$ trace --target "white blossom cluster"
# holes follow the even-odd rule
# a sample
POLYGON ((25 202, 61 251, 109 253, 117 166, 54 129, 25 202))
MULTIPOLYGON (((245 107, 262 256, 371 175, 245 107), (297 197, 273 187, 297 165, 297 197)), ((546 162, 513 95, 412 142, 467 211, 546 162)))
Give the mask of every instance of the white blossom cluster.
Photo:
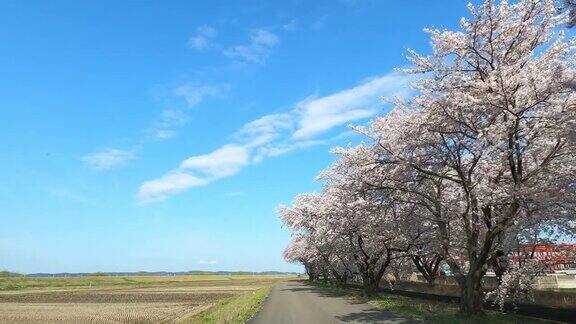
POLYGON ((496 289, 489 292, 485 295, 489 298, 502 309, 503 309, 506 302, 515 302, 521 300, 533 300, 533 291, 535 283, 535 278, 539 275, 545 274, 545 265, 534 260, 527 260, 521 265, 514 262, 502 277, 502 281, 496 289))

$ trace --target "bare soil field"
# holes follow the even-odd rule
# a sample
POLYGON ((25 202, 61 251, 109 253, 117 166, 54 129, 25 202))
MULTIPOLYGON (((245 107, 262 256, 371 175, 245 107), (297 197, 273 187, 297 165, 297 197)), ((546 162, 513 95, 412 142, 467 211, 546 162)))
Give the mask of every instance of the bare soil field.
POLYGON ((5 323, 143 323, 176 322, 184 317, 193 315, 211 305, 203 304, 172 303, 100 303, 94 304, 84 303, 80 304, 70 303, 6 303, 0 304, 0 322, 5 323))
POLYGON ((180 277, 154 277, 70 278, 66 281, 59 278, 36 278, 32 279, 14 278, 10 286, 19 288, 0 292, 0 323, 140 323, 179 322, 201 312, 223 300, 247 293, 286 277, 257 276, 182 276, 180 277))

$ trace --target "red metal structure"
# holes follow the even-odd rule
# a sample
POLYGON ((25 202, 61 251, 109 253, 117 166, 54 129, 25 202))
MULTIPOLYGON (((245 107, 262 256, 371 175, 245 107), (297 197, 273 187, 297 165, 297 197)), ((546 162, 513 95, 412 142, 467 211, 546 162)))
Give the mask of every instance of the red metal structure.
POLYGON ((510 255, 510 261, 521 263, 524 261, 530 259, 542 262, 547 265, 550 272, 561 270, 576 269, 576 244, 536 244, 532 245, 520 245, 515 248, 510 255))

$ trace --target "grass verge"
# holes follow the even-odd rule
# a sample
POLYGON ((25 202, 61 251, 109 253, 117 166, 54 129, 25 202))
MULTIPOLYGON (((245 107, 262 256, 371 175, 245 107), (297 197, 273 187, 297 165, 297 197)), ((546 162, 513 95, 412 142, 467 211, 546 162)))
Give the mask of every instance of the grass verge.
POLYGON ((244 323, 258 312, 269 293, 273 285, 269 285, 250 292, 224 300, 218 303, 204 311, 194 316, 183 321, 183 323, 244 323))
POLYGON ((318 285, 321 289, 328 290, 333 294, 337 295, 350 297, 366 303, 377 309, 388 310, 398 315, 408 318, 426 321, 427 323, 444 324, 480 324, 485 323, 508 324, 516 323, 529 324, 534 324, 553 323, 553 322, 512 314, 506 314, 488 311, 486 316, 482 317, 466 319, 459 317, 458 312, 459 308, 458 304, 449 303, 425 300, 388 294, 383 294, 375 296, 368 296, 364 295, 358 290, 340 288, 336 288, 328 286, 318 285))

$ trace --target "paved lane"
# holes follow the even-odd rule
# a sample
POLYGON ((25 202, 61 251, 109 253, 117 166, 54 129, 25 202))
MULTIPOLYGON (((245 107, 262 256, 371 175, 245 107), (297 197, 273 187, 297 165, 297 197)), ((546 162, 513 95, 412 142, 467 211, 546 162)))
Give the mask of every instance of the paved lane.
POLYGON ((367 304, 352 300, 348 298, 337 296, 325 291, 298 282, 290 281, 279 283, 273 288, 262 309, 249 323, 254 324, 298 324, 351 323, 418 323, 397 316, 387 311, 376 310, 367 304))

